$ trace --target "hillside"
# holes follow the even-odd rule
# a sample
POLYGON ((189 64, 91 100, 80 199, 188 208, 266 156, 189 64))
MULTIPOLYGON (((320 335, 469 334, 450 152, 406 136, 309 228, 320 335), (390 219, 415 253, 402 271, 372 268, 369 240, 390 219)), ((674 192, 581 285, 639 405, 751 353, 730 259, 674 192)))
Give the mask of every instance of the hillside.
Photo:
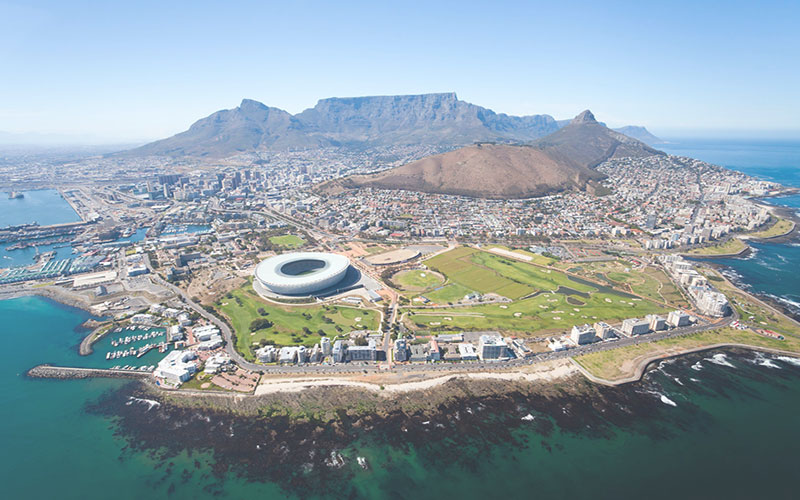
POLYGON ((323 192, 336 193, 343 190, 370 187, 500 199, 533 197, 570 189, 586 189, 592 182, 602 179, 603 175, 592 168, 610 158, 647 156, 664 154, 638 141, 611 130, 596 121, 590 111, 584 111, 563 128, 543 138, 526 145, 505 145, 489 144, 475 145, 422 159, 406 165, 372 175, 351 177, 330 182, 320 187, 323 192))

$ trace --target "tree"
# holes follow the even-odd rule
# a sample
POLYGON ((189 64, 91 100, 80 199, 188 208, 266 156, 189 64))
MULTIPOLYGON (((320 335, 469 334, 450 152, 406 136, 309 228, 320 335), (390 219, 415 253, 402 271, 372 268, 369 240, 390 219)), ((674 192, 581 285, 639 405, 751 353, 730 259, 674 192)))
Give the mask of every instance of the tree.
POLYGON ((252 332, 272 327, 273 323, 267 319, 259 318, 254 320, 250 323, 249 330, 252 332))
POLYGON ((257 312, 262 316, 267 316, 269 313, 262 307, 260 308, 258 308, 257 312))
POLYGON ((358 346, 366 346, 368 343, 366 336, 360 336, 355 338, 355 345, 358 346))

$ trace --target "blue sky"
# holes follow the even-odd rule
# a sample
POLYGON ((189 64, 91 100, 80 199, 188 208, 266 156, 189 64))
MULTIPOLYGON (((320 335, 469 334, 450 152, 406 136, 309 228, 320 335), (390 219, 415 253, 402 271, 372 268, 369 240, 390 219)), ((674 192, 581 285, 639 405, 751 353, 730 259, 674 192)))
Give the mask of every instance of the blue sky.
POLYGON ((77 134, 99 140, 132 141, 160 138, 184 130, 197 119, 219 109, 235 107, 244 96, 297 113, 323 97, 455 91, 461 99, 509 114, 547 113, 563 119, 588 108, 609 125, 641 124, 660 134, 800 134, 800 2, 465 2, 313 2, 301 1, 263 2, 145 1, 128 2, 34 1, 0 3, 0 131, 77 134))

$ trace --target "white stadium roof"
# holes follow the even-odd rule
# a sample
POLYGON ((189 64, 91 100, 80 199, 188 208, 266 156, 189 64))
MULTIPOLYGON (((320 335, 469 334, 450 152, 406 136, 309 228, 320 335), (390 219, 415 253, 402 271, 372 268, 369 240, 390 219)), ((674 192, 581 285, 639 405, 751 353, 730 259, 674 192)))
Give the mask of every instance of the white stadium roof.
POLYGON ((255 270, 255 276, 262 286, 271 292, 283 295, 308 295, 331 287, 343 279, 350 265, 350 260, 346 257, 337 254, 317 252, 294 252, 268 258, 258 264, 255 270))

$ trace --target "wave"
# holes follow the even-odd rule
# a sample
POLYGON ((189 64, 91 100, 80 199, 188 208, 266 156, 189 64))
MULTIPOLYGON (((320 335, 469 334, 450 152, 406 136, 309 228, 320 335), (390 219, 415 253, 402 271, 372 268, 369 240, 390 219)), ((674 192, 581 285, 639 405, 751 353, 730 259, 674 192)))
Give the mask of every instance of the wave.
POLYGON ((761 366, 767 367, 769 368, 780 369, 781 367, 773 362, 773 361, 769 359, 765 359, 758 363, 761 366))
POLYGON ((662 394, 660 394, 660 399, 663 403, 668 405, 670 406, 677 407, 677 404, 666 396, 662 394))
POLYGON ((703 367, 703 366, 699 360, 698 362, 697 362, 691 366, 692 369, 696 371, 701 371, 703 367))
POLYGON ((156 408, 160 407, 161 403, 157 401, 148 399, 132 397, 133 396, 129 397, 129 401, 125 403, 128 407, 134 403, 140 403, 148 405, 148 411, 155 407, 156 408))
POLYGON ((698 379, 694 378, 690 378, 689 380, 696 383, 700 383, 701 381, 698 379))
POLYGON ((675 382, 682 386, 684 385, 682 381, 677 377, 675 377, 673 378, 675 382))
POLYGON ((800 366, 800 358, 793 357, 789 356, 778 356, 776 359, 795 366, 800 366))
POLYGON ((533 415, 529 414, 528 414, 523 417, 521 417, 521 420, 526 421, 532 421, 536 418, 533 415))
POLYGON ((735 368, 735 365, 734 365, 728 361, 726 355, 723 353, 718 353, 709 358, 705 358, 703 359, 715 364, 732 368, 735 368))

